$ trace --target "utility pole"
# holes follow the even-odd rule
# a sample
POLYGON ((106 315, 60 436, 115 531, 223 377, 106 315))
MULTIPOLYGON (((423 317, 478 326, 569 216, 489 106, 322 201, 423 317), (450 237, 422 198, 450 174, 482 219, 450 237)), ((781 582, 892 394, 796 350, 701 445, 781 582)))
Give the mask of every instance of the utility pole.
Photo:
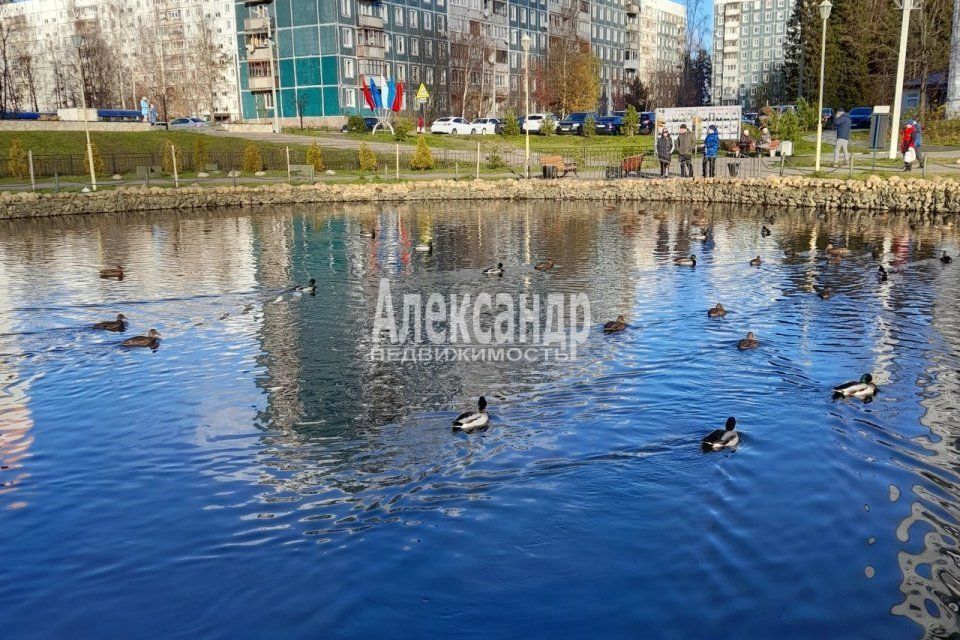
POLYGON ((952 20, 952 30, 946 108, 948 118, 960 117, 960 0, 954 0, 954 4, 952 20))
POLYGON ((915 0, 896 0, 903 12, 898 60, 894 101, 892 110, 890 126, 891 135, 890 140, 889 159, 897 158, 899 130, 901 114, 903 86, 904 81, 910 14, 914 6, 915 0))
POLYGON ((271 74, 271 88, 273 104, 274 122, 274 129, 277 134, 281 133, 281 128, 279 116, 279 112, 280 106, 278 98, 276 85, 279 80, 279 69, 274 67, 274 44, 272 32, 272 19, 268 7, 266 16, 267 20, 267 41, 269 49, 269 62, 271 74))

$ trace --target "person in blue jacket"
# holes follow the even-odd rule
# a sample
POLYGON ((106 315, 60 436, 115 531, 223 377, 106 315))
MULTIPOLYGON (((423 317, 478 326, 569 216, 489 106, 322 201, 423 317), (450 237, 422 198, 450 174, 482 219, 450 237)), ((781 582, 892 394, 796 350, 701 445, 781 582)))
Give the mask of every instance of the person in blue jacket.
POLYGON ((704 141, 704 155, 702 171, 703 177, 715 177, 716 169, 716 161, 720 145, 720 138, 715 125, 710 125, 704 141))

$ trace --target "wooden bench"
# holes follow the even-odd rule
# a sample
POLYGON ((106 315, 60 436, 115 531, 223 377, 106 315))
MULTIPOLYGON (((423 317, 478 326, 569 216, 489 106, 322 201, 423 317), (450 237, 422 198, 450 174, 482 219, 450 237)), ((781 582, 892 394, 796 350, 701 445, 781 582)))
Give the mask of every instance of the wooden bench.
POLYGON ((565 177, 567 173, 572 172, 577 176, 577 167, 576 163, 565 161, 561 155, 553 155, 551 156, 543 156, 541 160, 543 177, 548 178, 565 177))
POLYGON ((646 154, 641 155, 637 155, 625 157, 621 162, 621 174, 626 175, 633 172, 640 176, 642 175, 642 166, 646 154))
POLYGON ((297 165, 299 164, 291 164, 290 169, 291 175, 297 175, 303 177, 315 177, 315 170, 313 165, 309 164, 297 165))

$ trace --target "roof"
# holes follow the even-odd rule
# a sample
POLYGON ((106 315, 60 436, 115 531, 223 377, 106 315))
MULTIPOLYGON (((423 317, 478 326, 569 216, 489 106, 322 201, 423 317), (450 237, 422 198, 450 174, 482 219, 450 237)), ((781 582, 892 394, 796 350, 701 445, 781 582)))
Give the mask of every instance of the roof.
MULTIPOLYGON (((947 82, 947 72, 943 71, 931 73, 927 79, 927 84, 928 88, 938 85, 945 85, 947 82)), ((918 78, 906 80, 903 85, 905 89, 919 89, 922 84, 922 80, 918 78)))

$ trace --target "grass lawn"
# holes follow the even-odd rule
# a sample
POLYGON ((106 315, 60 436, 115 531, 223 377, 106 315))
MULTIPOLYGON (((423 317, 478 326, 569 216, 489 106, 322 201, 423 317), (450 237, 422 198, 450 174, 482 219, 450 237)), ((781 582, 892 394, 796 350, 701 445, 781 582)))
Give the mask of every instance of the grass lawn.
MULTIPOLYGON (((192 150, 197 136, 205 135, 209 152, 241 152, 250 141, 242 138, 209 135, 183 131, 165 131, 159 130, 140 132, 91 132, 91 140, 101 154, 114 153, 120 154, 133 153, 162 153, 165 140, 169 139, 177 146, 184 149, 192 150)), ((25 150, 32 150, 35 155, 60 155, 85 153, 85 135, 83 131, 0 131, 0 156, 5 159, 11 144, 15 139, 19 139, 25 150)), ((283 149, 282 145, 270 143, 255 142, 262 149, 283 149)))

